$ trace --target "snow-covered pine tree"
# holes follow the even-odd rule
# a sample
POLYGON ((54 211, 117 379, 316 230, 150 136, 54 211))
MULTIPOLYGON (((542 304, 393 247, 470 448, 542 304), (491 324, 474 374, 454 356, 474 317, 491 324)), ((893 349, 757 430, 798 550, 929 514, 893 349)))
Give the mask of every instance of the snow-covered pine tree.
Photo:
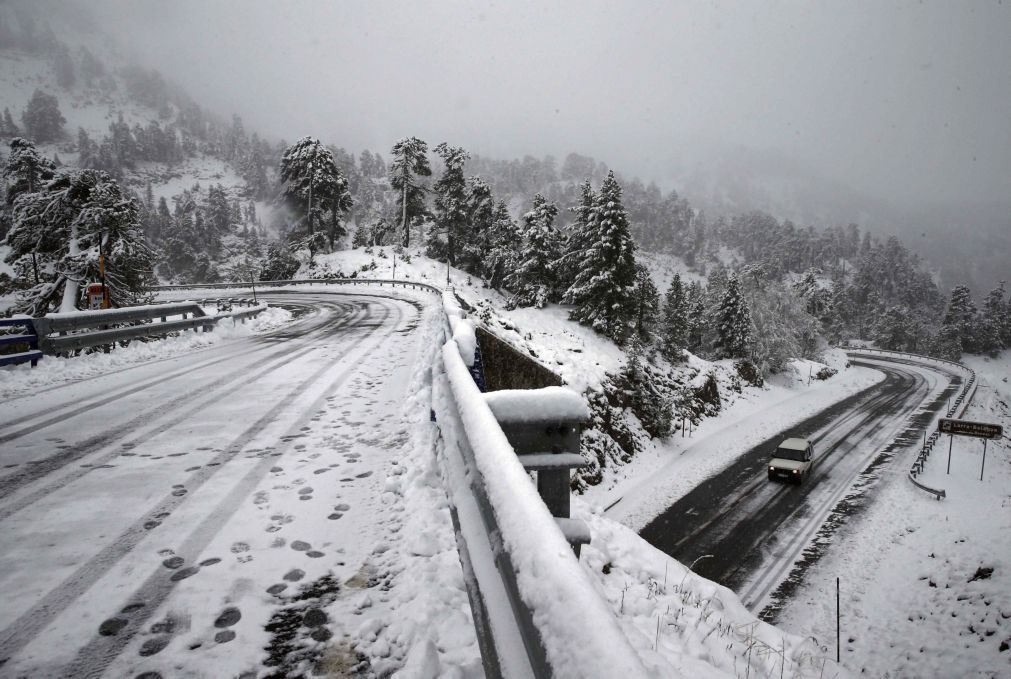
POLYGON ((414 177, 430 177, 432 173, 427 156, 427 143, 415 137, 399 139, 393 146, 388 170, 391 187, 398 192, 398 212, 401 216, 400 226, 403 238, 403 247, 410 247, 410 225, 414 219, 423 217, 425 213, 425 190, 414 177))
POLYGON ((631 237, 627 217, 621 201, 621 189, 611 171, 603 181, 586 232, 587 247, 583 252, 576 278, 565 294, 565 301, 574 305, 569 318, 589 326, 620 344, 628 337, 635 283, 635 246, 631 237))
POLYGON ((40 271, 39 281, 22 280, 15 309, 34 315, 43 314, 58 307, 64 311, 74 310, 79 302, 79 283, 99 280, 99 242, 106 258, 106 279, 114 306, 127 306, 148 299, 142 288, 150 283, 154 257, 144 238, 139 219, 139 206, 135 199, 122 191, 119 185, 104 172, 86 170, 60 173, 36 192, 22 194, 15 202, 12 228, 4 242, 12 248, 5 259, 11 265, 34 252, 54 264, 40 271))
POLYGON ((930 339, 927 344, 927 353, 932 356, 949 360, 956 361, 961 359, 963 349, 958 329, 955 325, 942 325, 938 331, 937 335, 930 339))
POLYGON ((61 138, 66 120, 60 112, 58 98, 36 88, 22 116, 22 121, 25 127, 26 134, 35 141, 40 142, 52 141, 61 138))
POLYGON ((904 305, 894 305, 887 308, 879 317, 875 325, 873 338, 877 347, 888 350, 907 351, 917 351, 918 335, 915 318, 909 308, 904 305))
POLYGON ((45 182, 53 178, 56 168, 54 163, 39 153, 32 141, 17 137, 10 141, 10 153, 4 166, 2 176, 7 183, 6 198, 8 205, 12 205, 17 197, 25 193, 31 193, 41 189, 45 182))
POLYGON ((332 152, 318 140, 308 136, 300 139, 285 150, 280 161, 281 197, 287 206, 305 221, 305 234, 311 236, 325 217, 329 216, 326 225, 327 240, 332 249, 345 232, 341 217, 354 206, 346 178, 337 165, 332 152))
POLYGON ((643 348, 635 332, 627 343, 625 364, 614 380, 615 387, 622 392, 621 405, 629 408, 638 418, 644 429, 650 436, 662 438, 670 435, 672 424, 672 398, 655 383, 649 371, 644 364, 643 348))
POLYGON ((496 206, 488 239, 490 251, 486 262, 485 275, 489 286, 497 290, 502 288, 508 272, 512 270, 514 261, 517 255, 517 244, 521 242, 521 234, 518 226, 509 213, 505 201, 500 201, 496 206))
POLYGON ((663 356, 672 363, 683 359, 684 351, 688 345, 690 325, 688 299, 679 273, 675 273, 666 294, 663 309, 663 316, 659 330, 660 350, 663 356))
POLYGON ((10 112, 9 108, 5 107, 3 112, 2 121, 0 121, 0 133, 4 137, 15 137, 20 134, 20 130, 16 124, 10 112))
POLYGON ((649 271, 644 265, 637 263, 635 279, 633 330, 639 341, 642 345, 647 346, 651 343, 657 325, 660 309, 660 297, 649 271))
POLYGON ((958 285, 952 289, 947 307, 942 322, 942 327, 952 328, 960 339, 961 350, 970 353, 977 353, 979 349, 976 334, 978 327, 977 308, 972 298, 970 289, 964 285, 958 285))
POLYGON ((688 322, 687 331, 687 349, 691 352, 697 354, 701 352, 704 346, 705 330, 708 318, 705 293, 700 282, 694 280, 687 288, 686 296, 687 318, 688 322))
POLYGON ((468 227, 464 232, 465 239, 459 243, 459 267, 471 274, 485 276, 485 268, 491 249, 491 232, 495 216, 495 202, 489 185, 480 177, 471 177, 467 179, 466 198, 466 210, 468 227))
POLYGON ((587 178, 580 187, 580 203, 569 208, 570 212, 574 213, 575 217, 573 222, 569 227, 562 255, 554 267, 557 284, 563 295, 575 281, 585 252, 589 248, 590 230, 590 224, 597 198, 587 178))
POLYGON ((751 318, 747 303, 741 291, 741 286, 736 274, 732 274, 728 279, 726 291, 716 316, 717 336, 715 347, 721 358, 747 358, 753 339, 751 318))
POLYGON ((1011 299, 1005 302, 1004 297, 1006 293, 1006 282, 1001 280, 997 287, 989 292, 984 302, 983 317, 993 328, 997 339, 998 350, 1002 348, 1011 348, 1011 299))
POLYGON ((450 266, 456 266, 459 244, 468 240, 467 205, 467 186, 464 174, 464 165, 470 156, 462 147, 452 147, 443 141, 433 149, 443 161, 445 171, 433 185, 435 208, 434 222, 437 228, 430 233, 428 243, 428 255, 438 259, 443 253, 450 266), (439 237, 444 237, 444 242, 439 237))
POLYGON ((539 309, 549 302, 556 300, 553 264, 560 256, 560 237, 553 224, 558 212, 557 206, 546 200, 540 193, 534 196, 532 209, 523 216, 522 241, 516 256, 512 270, 505 279, 505 286, 514 293, 509 302, 510 307, 534 306, 539 309))

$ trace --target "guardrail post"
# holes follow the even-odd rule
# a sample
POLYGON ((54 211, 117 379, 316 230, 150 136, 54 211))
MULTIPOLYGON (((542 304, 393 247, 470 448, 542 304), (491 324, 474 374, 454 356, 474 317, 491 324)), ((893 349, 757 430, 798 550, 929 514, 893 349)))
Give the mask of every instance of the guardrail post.
POLYGON ((536 474, 538 492, 578 557, 581 545, 590 543, 589 529, 583 522, 571 520, 570 485, 571 470, 583 467, 588 463, 579 455, 582 418, 546 414, 537 406, 542 389, 508 390, 513 403, 529 397, 532 405, 523 407, 524 415, 518 416, 508 407, 503 409, 495 400, 494 392, 489 393, 489 404, 506 437, 525 469, 536 474))

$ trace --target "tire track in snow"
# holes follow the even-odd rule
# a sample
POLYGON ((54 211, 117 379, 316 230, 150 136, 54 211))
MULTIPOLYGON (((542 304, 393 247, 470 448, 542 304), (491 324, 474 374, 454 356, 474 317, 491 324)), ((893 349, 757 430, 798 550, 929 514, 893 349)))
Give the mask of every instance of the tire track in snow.
MULTIPOLYGON (((128 385, 115 393, 83 401, 76 401, 42 411, 28 414, 0 423, 0 431, 45 417, 45 421, 5 434, 0 434, 0 444, 6 443, 41 429, 124 398, 219 363, 243 358, 251 353, 270 351, 270 347, 255 346, 239 352, 227 354, 224 358, 218 357, 210 358, 199 363, 188 365, 172 372, 161 373, 156 376, 132 385, 128 385)), ((326 319, 321 325, 303 330, 302 336, 309 339, 314 335, 327 330, 326 319)), ((118 370, 76 381, 71 384, 102 378, 138 367, 136 364, 118 370)), ((14 398, 9 400, 18 400, 66 387, 66 383, 14 398)), ((353 310, 350 304, 335 304, 345 315, 353 310)), ((178 359, 179 355, 142 364, 146 366, 163 361, 178 359)), ((215 346, 205 350, 221 349, 223 347, 215 346)))
MULTIPOLYGON (((114 429, 88 439, 49 457, 26 465, 21 469, 0 478, 0 499, 6 499, 21 488, 55 472, 67 465, 118 441, 131 436, 146 426, 163 419, 167 415, 175 413, 173 417, 154 429, 146 432, 145 437, 163 432, 199 410, 202 406, 195 406, 181 413, 175 411, 181 406, 192 403, 193 399, 210 395, 209 400, 213 400, 243 387, 269 373, 277 370, 313 351, 319 350, 320 346, 310 346, 293 351, 288 343, 282 348, 271 352, 263 361, 277 360, 274 364, 253 376, 241 372, 195 388, 167 402, 153 407, 114 429), (214 395, 214 391, 228 388, 222 394, 214 395)), ((68 482, 91 471, 94 467, 77 470, 69 479, 62 479, 28 496, 0 506, 0 521, 63 486, 68 482)), ((355 324, 356 316, 342 317, 339 322, 327 327, 330 332, 355 324)), ((121 454, 121 450, 109 453, 101 459, 101 464, 121 454)), ((304 343, 310 342, 312 338, 305 338, 304 343)), ((365 311, 366 320, 371 312, 365 311)))
MULTIPOLYGON (((107 546, 81 566, 33 606, 0 632, 0 668, 52 622, 55 617, 88 590, 150 533, 144 525, 158 516, 176 509, 191 496, 191 492, 179 495, 174 492, 169 494, 107 546)), ((136 594, 146 596, 144 607, 135 611, 128 624, 119 634, 109 637, 100 636, 80 651, 74 665, 87 664, 65 676, 99 676, 121 651, 140 627, 173 589, 177 581, 165 574, 160 565, 136 594)), ((207 465, 192 475, 186 485, 189 492, 198 489, 240 453, 244 447, 277 418, 279 410, 289 406, 309 387, 345 357, 327 363, 293 389, 273 408, 249 427, 207 465)), ((184 545, 184 549, 198 551, 209 542, 273 463, 272 456, 265 456, 191 534, 184 545)), ((367 333, 349 343, 348 351, 353 350, 374 336, 381 325, 371 325, 367 333)), ((357 369, 359 364, 352 364, 342 371, 327 390, 327 394, 357 369)), ((383 305, 384 321, 390 317, 390 307, 383 305)), ((377 345, 390 334, 392 330, 378 338, 377 345)), ((404 314, 399 307, 393 306, 400 317, 404 314)))

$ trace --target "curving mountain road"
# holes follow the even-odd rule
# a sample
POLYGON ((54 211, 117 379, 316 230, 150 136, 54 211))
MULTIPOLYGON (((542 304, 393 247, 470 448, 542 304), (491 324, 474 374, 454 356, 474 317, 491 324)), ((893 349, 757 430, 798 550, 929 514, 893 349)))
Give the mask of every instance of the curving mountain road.
POLYGON ((422 303, 371 295, 288 291, 264 294, 269 301, 300 311, 298 320, 281 330, 51 388, 1 403, 0 435, 0 675, 37 677, 160 676, 255 676, 266 649, 269 665, 282 669, 300 646, 327 639, 334 632, 323 618, 271 630, 272 614, 285 605, 323 606, 339 589, 326 577, 343 582, 354 578, 376 546, 384 516, 380 497, 387 472, 407 438, 398 419, 418 347, 422 303))
POLYGON ((833 511, 854 512, 853 492, 882 476, 907 471, 890 464, 899 449, 917 444, 918 433, 961 387, 961 374, 906 361, 859 359, 852 363, 884 371, 886 379, 876 386, 851 397, 752 448, 725 470, 696 487, 639 531, 642 537, 658 548, 692 567, 700 574, 737 591, 746 605, 756 612, 764 609, 816 535, 824 541, 826 521, 833 511), (800 486, 768 481, 766 464, 770 453, 781 440, 792 435, 813 440, 818 461, 809 478, 800 486))

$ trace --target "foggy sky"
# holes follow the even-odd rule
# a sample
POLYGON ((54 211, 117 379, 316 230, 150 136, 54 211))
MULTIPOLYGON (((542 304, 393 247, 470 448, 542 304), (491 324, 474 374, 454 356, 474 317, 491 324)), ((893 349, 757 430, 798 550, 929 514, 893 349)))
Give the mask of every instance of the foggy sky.
POLYGON ((354 151, 379 150, 386 156, 396 138, 415 134, 433 145, 443 140, 481 154, 507 158, 576 151, 602 159, 625 174, 666 181, 677 166, 704 156, 710 147, 739 145, 782 153, 862 191, 894 200, 992 200, 1011 196, 1011 1, 900 2, 839 0, 835 2, 382 2, 267 0, 104 0, 90 4, 115 34, 148 62, 185 86, 197 101, 222 114, 241 113, 247 128, 290 141, 307 133, 354 151))

